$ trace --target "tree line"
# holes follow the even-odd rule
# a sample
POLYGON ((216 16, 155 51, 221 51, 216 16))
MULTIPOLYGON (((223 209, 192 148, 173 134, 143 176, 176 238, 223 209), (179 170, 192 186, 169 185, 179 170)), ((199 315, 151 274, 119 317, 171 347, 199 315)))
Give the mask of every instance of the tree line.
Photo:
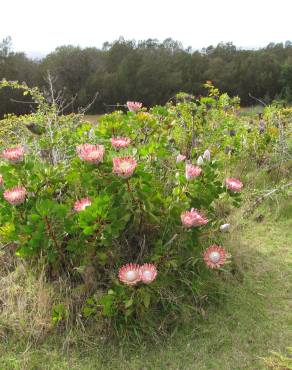
MULTIPOLYGON (((160 43, 156 38, 138 42, 121 38, 111 43, 105 42, 102 48, 85 48, 69 45, 59 47, 42 59, 36 60, 27 57, 24 52, 13 52, 9 36, 0 43, 0 79, 24 81, 29 85, 38 86, 44 91, 48 88, 46 78, 49 72, 52 77, 54 89, 62 92, 62 97, 68 102, 67 111, 76 111, 79 107, 86 106, 91 102, 90 113, 102 113, 108 110, 110 105, 123 104, 128 100, 142 101, 145 106, 163 104, 180 90, 197 96, 204 92, 202 85, 206 80, 211 80, 221 90, 233 96, 239 95, 242 105, 250 105, 255 103, 249 94, 268 103, 275 99, 282 99, 292 102, 292 42, 270 44, 263 48, 255 50, 244 50, 231 43, 222 43, 199 50, 183 47, 181 43, 169 38, 160 43)), ((0 116, 6 113, 22 114, 31 111, 32 107, 28 98, 14 92, 5 89, 0 92, 0 116)))

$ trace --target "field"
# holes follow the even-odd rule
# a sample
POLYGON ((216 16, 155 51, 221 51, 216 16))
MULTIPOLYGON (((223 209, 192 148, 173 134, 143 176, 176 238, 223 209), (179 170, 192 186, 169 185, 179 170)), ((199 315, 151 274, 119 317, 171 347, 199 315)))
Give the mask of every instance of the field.
POLYGON ((86 114, 85 119, 88 121, 93 124, 95 124, 99 121, 97 120, 102 116, 98 114, 96 115, 87 115, 86 114))

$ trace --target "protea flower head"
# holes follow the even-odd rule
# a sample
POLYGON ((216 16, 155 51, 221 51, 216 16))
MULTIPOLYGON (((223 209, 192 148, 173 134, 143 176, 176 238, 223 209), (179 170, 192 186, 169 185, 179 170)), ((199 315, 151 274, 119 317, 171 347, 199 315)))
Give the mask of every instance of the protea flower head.
POLYGON ((211 159, 211 154, 209 150, 208 149, 204 152, 203 157, 203 159, 207 161, 210 161, 211 159))
POLYGON ((3 157, 13 163, 17 163, 22 161, 25 153, 24 147, 20 146, 18 146, 14 148, 10 148, 3 150, 3 157))
POLYGON ((201 173, 202 171, 200 167, 199 166, 195 166, 191 164, 186 164, 185 173, 186 179, 189 180, 194 179, 192 178, 198 177, 201 173))
POLYGON ((88 198, 83 198, 79 200, 77 200, 74 204, 74 209, 76 212, 80 212, 86 210, 84 209, 92 204, 90 199, 88 198))
POLYGON ((222 224, 220 227, 220 231, 223 232, 227 232, 230 228, 230 224, 226 223, 227 224, 222 224))
POLYGON ((146 263, 142 265, 139 270, 140 278, 145 284, 149 284, 155 280, 157 275, 157 270, 155 266, 155 265, 147 263, 146 263))
POLYGON ((141 282, 140 271, 140 266, 137 264, 130 263, 123 266, 119 269, 118 277, 120 281, 127 285, 136 285, 140 280, 141 282))
POLYGON ((129 146, 131 141, 130 138, 124 137, 118 137, 114 138, 111 138, 111 143, 113 147, 118 148, 124 148, 129 146))
POLYGON ((0 187, 3 186, 4 182, 3 176, 0 174, 0 187))
POLYGON ((135 159, 131 157, 126 157, 120 158, 116 157, 114 158, 113 159, 113 173, 117 174, 122 177, 125 178, 126 178, 130 177, 133 173, 137 165, 137 163, 135 159))
POLYGON ((9 189, 5 190, 3 194, 5 200, 11 204, 12 205, 18 205, 22 204, 25 200, 25 199, 27 192, 25 188, 20 186, 21 187, 16 187, 9 189))
POLYGON ((96 164, 102 161, 104 154, 105 149, 103 145, 83 144, 78 146, 77 146, 76 150, 78 155, 80 159, 91 163, 96 164))
POLYGON ((208 223, 208 219, 201 213, 196 209, 192 208, 190 211, 186 211, 181 214, 181 219, 183 226, 188 227, 196 227, 204 225, 208 223))
POLYGON ((128 110, 129 108, 129 111, 133 112, 137 112, 141 109, 143 104, 140 102, 129 101, 126 103, 128 110))
POLYGON ((176 163, 179 163, 185 160, 186 158, 186 156, 181 154, 180 154, 178 155, 177 155, 176 159, 176 163))
POLYGON ((243 186, 242 182, 240 180, 233 178, 228 178, 225 180, 226 188, 235 192, 240 192, 243 186))
POLYGON ((197 160, 197 165, 199 166, 203 164, 204 162, 203 157, 201 156, 199 156, 197 160))
POLYGON ((225 249, 221 246, 215 244, 210 246, 204 251, 204 260, 207 267, 212 268, 218 268, 224 264, 226 260, 227 256, 225 249))

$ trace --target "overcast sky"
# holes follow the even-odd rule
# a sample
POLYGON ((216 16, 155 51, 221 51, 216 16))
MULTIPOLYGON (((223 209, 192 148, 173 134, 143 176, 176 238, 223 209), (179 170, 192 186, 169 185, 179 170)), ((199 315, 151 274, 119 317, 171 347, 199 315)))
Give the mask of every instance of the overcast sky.
POLYGON ((264 46, 271 42, 281 42, 292 39, 292 0, 174 0, 101 0, 0 0, 1 19, 0 24, 0 39, 10 35, 13 41, 13 47, 15 51, 24 51, 30 55, 43 55, 53 50, 58 46, 68 44, 101 47, 104 41, 112 41, 123 35, 126 39, 140 40, 151 38, 162 40, 169 37, 182 42, 185 47, 192 46, 195 50, 222 41, 233 41, 237 46, 253 48, 264 46))

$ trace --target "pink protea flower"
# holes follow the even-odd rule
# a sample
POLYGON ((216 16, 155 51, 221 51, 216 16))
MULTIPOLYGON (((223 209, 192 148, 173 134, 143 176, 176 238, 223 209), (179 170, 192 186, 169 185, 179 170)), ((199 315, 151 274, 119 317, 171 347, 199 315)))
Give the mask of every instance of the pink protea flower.
POLYGON ((4 182, 3 176, 0 174, 0 187, 3 186, 4 182))
POLYGON ((181 214, 181 219, 183 226, 188 227, 196 227, 204 225, 208 223, 208 219, 196 209, 192 208, 190 211, 186 211, 181 214))
POLYGON ((135 112, 139 111, 142 107, 142 103, 141 102, 137 102, 129 101, 126 103, 128 109, 130 110, 128 111, 135 112))
POLYGON ((130 177, 133 173, 137 165, 137 163, 135 159, 131 157, 126 157, 120 158, 117 157, 113 158, 113 173, 115 173, 124 178, 126 178, 130 177))
POLYGON ((155 265, 147 263, 146 263, 142 265, 139 270, 140 278, 145 284, 149 284, 155 280, 157 275, 157 270, 155 266, 155 265))
POLYGON ((233 178, 228 178, 225 180, 226 188, 235 192, 240 192, 243 186, 242 182, 240 180, 233 178))
POLYGON ((96 164, 102 161, 104 154, 105 149, 103 145, 83 144, 78 146, 77 145, 76 151, 81 160, 96 164))
POLYGON ((11 204, 12 205, 18 205, 22 204, 25 200, 25 199, 27 192, 25 188, 23 187, 16 187, 9 189, 5 190, 3 195, 5 200, 11 204))
POLYGON ((180 154, 178 155, 177 155, 176 159, 176 163, 179 163, 185 160, 186 158, 186 156, 181 154, 180 154))
POLYGON ((111 143, 113 147, 118 148, 124 148, 129 146, 131 141, 130 138, 124 137, 119 137, 115 138, 111 138, 111 143))
POLYGON ((10 148, 3 150, 3 157, 13 163, 17 163, 22 161, 23 159, 25 150, 24 149, 22 146, 17 146, 19 147, 11 148, 10 148))
POLYGON ((118 276, 120 281, 127 285, 134 285, 138 283, 141 279, 140 274, 140 266, 137 264, 129 263, 131 264, 127 264, 121 267, 119 270, 118 276))
POLYGON ((204 251, 204 260, 207 267, 212 268, 218 268, 224 264, 226 260, 227 256, 225 249, 221 246, 215 244, 210 246, 204 251))
POLYGON ((77 200, 74 204, 74 209, 76 212, 80 212, 86 210, 84 209, 92 204, 90 199, 88 198, 83 198, 79 200, 77 200))
POLYGON ((185 173, 186 179, 189 180, 194 179, 192 178, 198 177, 201 173, 202 171, 200 167, 199 166, 195 166, 191 164, 186 164, 185 173))

